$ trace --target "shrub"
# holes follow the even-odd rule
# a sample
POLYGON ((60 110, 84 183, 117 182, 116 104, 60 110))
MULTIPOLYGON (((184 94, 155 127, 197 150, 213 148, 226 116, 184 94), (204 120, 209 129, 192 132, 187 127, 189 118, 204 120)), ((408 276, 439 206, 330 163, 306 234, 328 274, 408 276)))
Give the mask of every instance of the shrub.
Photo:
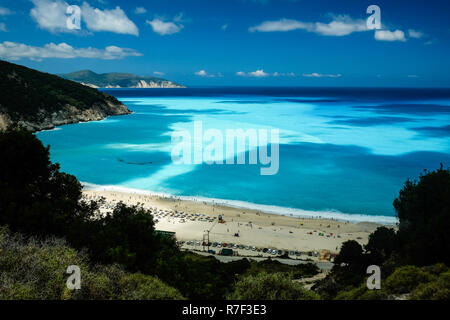
POLYGON ((409 293, 416 287, 421 283, 429 282, 433 280, 433 276, 426 272, 415 266, 407 265, 409 266, 404 266, 397 269, 385 280, 384 287, 388 293, 397 294, 409 293))
POLYGON ((0 231, 0 300, 47 299, 51 300, 68 299, 94 299, 98 300, 115 299, 182 299, 181 294, 175 289, 165 284, 156 278, 139 274, 126 273, 119 265, 101 265, 91 266, 90 262, 86 255, 68 246, 63 239, 51 238, 41 240, 34 237, 26 238, 19 234, 11 234, 4 226, 0 231), (81 270, 81 290, 69 290, 65 284, 69 275, 65 272, 69 265, 77 265, 81 270))
POLYGON ((321 298, 313 291, 305 289, 302 285, 297 282, 293 282, 290 277, 279 273, 270 274, 263 272, 253 276, 248 276, 241 279, 236 283, 234 292, 228 296, 228 299, 233 300, 317 300, 321 298))
POLYGON ((411 294, 410 299, 413 300, 450 300, 450 271, 441 273, 438 278, 434 281, 427 283, 421 283, 415 288, 411 294))
POLYGON ((121 293, 120 298, 128 300, 141 300, 143 299, 148 300, 152 299, 165 300, 178 300, 183 299, 182 295, 175 289, 165 284, 157 278, 141 274, 142 273, 136 273, 123 276, 120 281, 121 293))
POLYGON ((343 291, 339 292, 335 299, 338 300, 382 300, 387 298, 387 294, 382 290, 369 290, 365 282, 358 287, 351 287, 343 291))

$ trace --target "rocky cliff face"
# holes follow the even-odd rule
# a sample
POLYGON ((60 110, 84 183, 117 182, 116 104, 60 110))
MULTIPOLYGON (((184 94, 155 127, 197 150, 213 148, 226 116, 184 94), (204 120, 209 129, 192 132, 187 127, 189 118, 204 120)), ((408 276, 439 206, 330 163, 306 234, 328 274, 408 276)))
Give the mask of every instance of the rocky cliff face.
POLYGON ((163 81, 159 83, 158 83, 151 81, 140 80, 138 84, 134 87, 137 88, 181 88, 184 86, 181 86, 170 81, 163 81))
POLYGON ((34 131, 48 130, 60 125, 92 121, 98 121, 114 115, 124 115, 132 113, 127 107, 120 103, 116 104, 106 100, 104 104, 99 103, 88 109, 81 110, 74 106, 67 105, 58 111, 50 113, 44 110, 39 110, 37 119, 28 119, 24 118, 14 121, 11 118, 8 114, 0 112, 0 130, 5 130, 9 125, 14 124, 22 126, 29 130, 34 131))

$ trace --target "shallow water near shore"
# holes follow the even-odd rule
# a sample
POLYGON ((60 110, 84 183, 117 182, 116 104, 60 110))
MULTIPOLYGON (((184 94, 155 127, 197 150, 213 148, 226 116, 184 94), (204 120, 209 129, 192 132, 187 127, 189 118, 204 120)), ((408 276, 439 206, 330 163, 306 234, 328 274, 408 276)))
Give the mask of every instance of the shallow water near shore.
POLYGON ((198 197, 204 199, 221 199, 229 204, 263 208, 284 214, 305 211, 330 218, 354 217, 354 220, 392 223, 395 218, 392 202, 407 179, 417 178, 424 169, 432 170, 438 168, 441 162, 448 167, 450 163, 450 91, 442 89, 360 89, 276 88, 195 88, 191 89, 117 89, 104 91, 115 96, 133 111, 132 115, 111 117, 107 120, 61 126, 58 130, 38 132, 37 137, 50 146, 52 160, 60 163, 62 170, 75 175, 81 181, 98 185, 113 185, 118 187, 144 190, 185 197, 198 197), (262 165, 174 164, 171 159, 171 133, 182 129, 192 132, 194 121, 201 121, 205 129, 212 128, 223 132, 227 129, 280 129, 279 170, 276 175, 259 175, 262 165))

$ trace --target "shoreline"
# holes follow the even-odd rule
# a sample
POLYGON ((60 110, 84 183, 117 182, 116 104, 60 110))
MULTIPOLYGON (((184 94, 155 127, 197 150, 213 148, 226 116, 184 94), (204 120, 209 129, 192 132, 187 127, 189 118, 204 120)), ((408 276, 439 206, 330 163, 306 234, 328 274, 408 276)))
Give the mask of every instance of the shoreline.
MULTIPOLYGON (((100 210, 102 214, 109 212, 119 200, 129 205, 139 205, 151 210, 155 220, 155 228, 159 230, 175 232, 177 240, 185 242, 182 248, 190 250, 202 250, 201 243, 205 234, 209 231, 210 242, 241 244, 246 246, 261 248, 272 248, 285 251, 316 252, 338 253, 343 242, 350 240, 354 240, 363 245, 367 244, 369 234, 378 227, 386 224, 363 221, 357 222, 344 221, 325 217, 305 217, 277 214, 249 208, 240 208, 217 202, 211 203, 198 198, 188 199, 140 190, 130 189, 115 186, 101 186, 89 184, 83 184, 83 195, 86 200, 98 200, 104 197, 105 203, 100 210), (224 223, 217 223, 219 214, 223 217, 224 223), (188 241, 193 241, 194 244, 187 245, 188 241)), ((270 256, 257 251, 237 249, 238 255, 257 256, 270 256)), ((313 260, 319 258, 307 256, 313 260)), ((221 250, 217 247, 210 249, 221 250)))
POLYGON ((353 214, 343 213, 336 210, 324 210, 318 211, 301 209, 289 207, 284 207, 273 205, 258 204, 240 200, 233 200, 214 198, 210 198, 198 196, 181 196, 158 192, 112 185, 99 185, 85 182, 81 182, 83 186, 83 190, 96 191, 114 191, 122 193, 126 193, 150 196, 158 196, 163 198, 180 200, 185 201, 200 202, 243 210, 252 210, 267 214, 271 214, 279 216, 284 216, 307 219, 321 219, 355 223, 373 223, 382 225, 395 227, 398 222, 397 218, 392 216, 353 214))

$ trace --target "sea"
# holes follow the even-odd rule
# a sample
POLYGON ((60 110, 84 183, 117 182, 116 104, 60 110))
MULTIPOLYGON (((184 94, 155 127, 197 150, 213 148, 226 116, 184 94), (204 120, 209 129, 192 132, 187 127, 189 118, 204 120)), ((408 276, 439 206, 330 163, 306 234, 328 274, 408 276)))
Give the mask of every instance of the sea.
POLYGON ((167 89, 100 89, 124 103, 134 113, 123 116, 111 116, 104 120, 60 126, 54 129, 35 133, 45 145, 50 145, 51 160, 61 165, 61 170, 74 175, 88 188, 119 190, 163 195, 259 210, 278 214, 395 224, 397 220, 393 202, 406 181, 418 179, 424 172, 439 168, 441 163, 450 168, 450 89, 384 88, 306 88, 284 87, 195 87, 167 89), (245 149, 233 148, 235 161, 227 161, 226 143, 228 131, 237 129, 258 134, 257 145, 245 142, 245 149), (225 137, 222 142, 214 141, 214 146, 223 145, 223 153, 216 148, 213 153, 215 162, 201 159, 202 151, 213 145, 213 141, 195 131, 200 123, 203 132, 225 137), (251 152, 265 149, 277 165, 276 172, 261 175, 261 168, 268 167, 267 161, 250 162, 251 152), (174 149, 181 149, 187 155, 200 154, 200 158, 189 161, 179 161, 180 157, 174 157, 174 149), (246 163, 236 164, 239 155, 246 163), (278 133, 278 139, 270 139, 272 133, 278 133), (265 131, 269 135, 266 140, 262 136, 265 131))

